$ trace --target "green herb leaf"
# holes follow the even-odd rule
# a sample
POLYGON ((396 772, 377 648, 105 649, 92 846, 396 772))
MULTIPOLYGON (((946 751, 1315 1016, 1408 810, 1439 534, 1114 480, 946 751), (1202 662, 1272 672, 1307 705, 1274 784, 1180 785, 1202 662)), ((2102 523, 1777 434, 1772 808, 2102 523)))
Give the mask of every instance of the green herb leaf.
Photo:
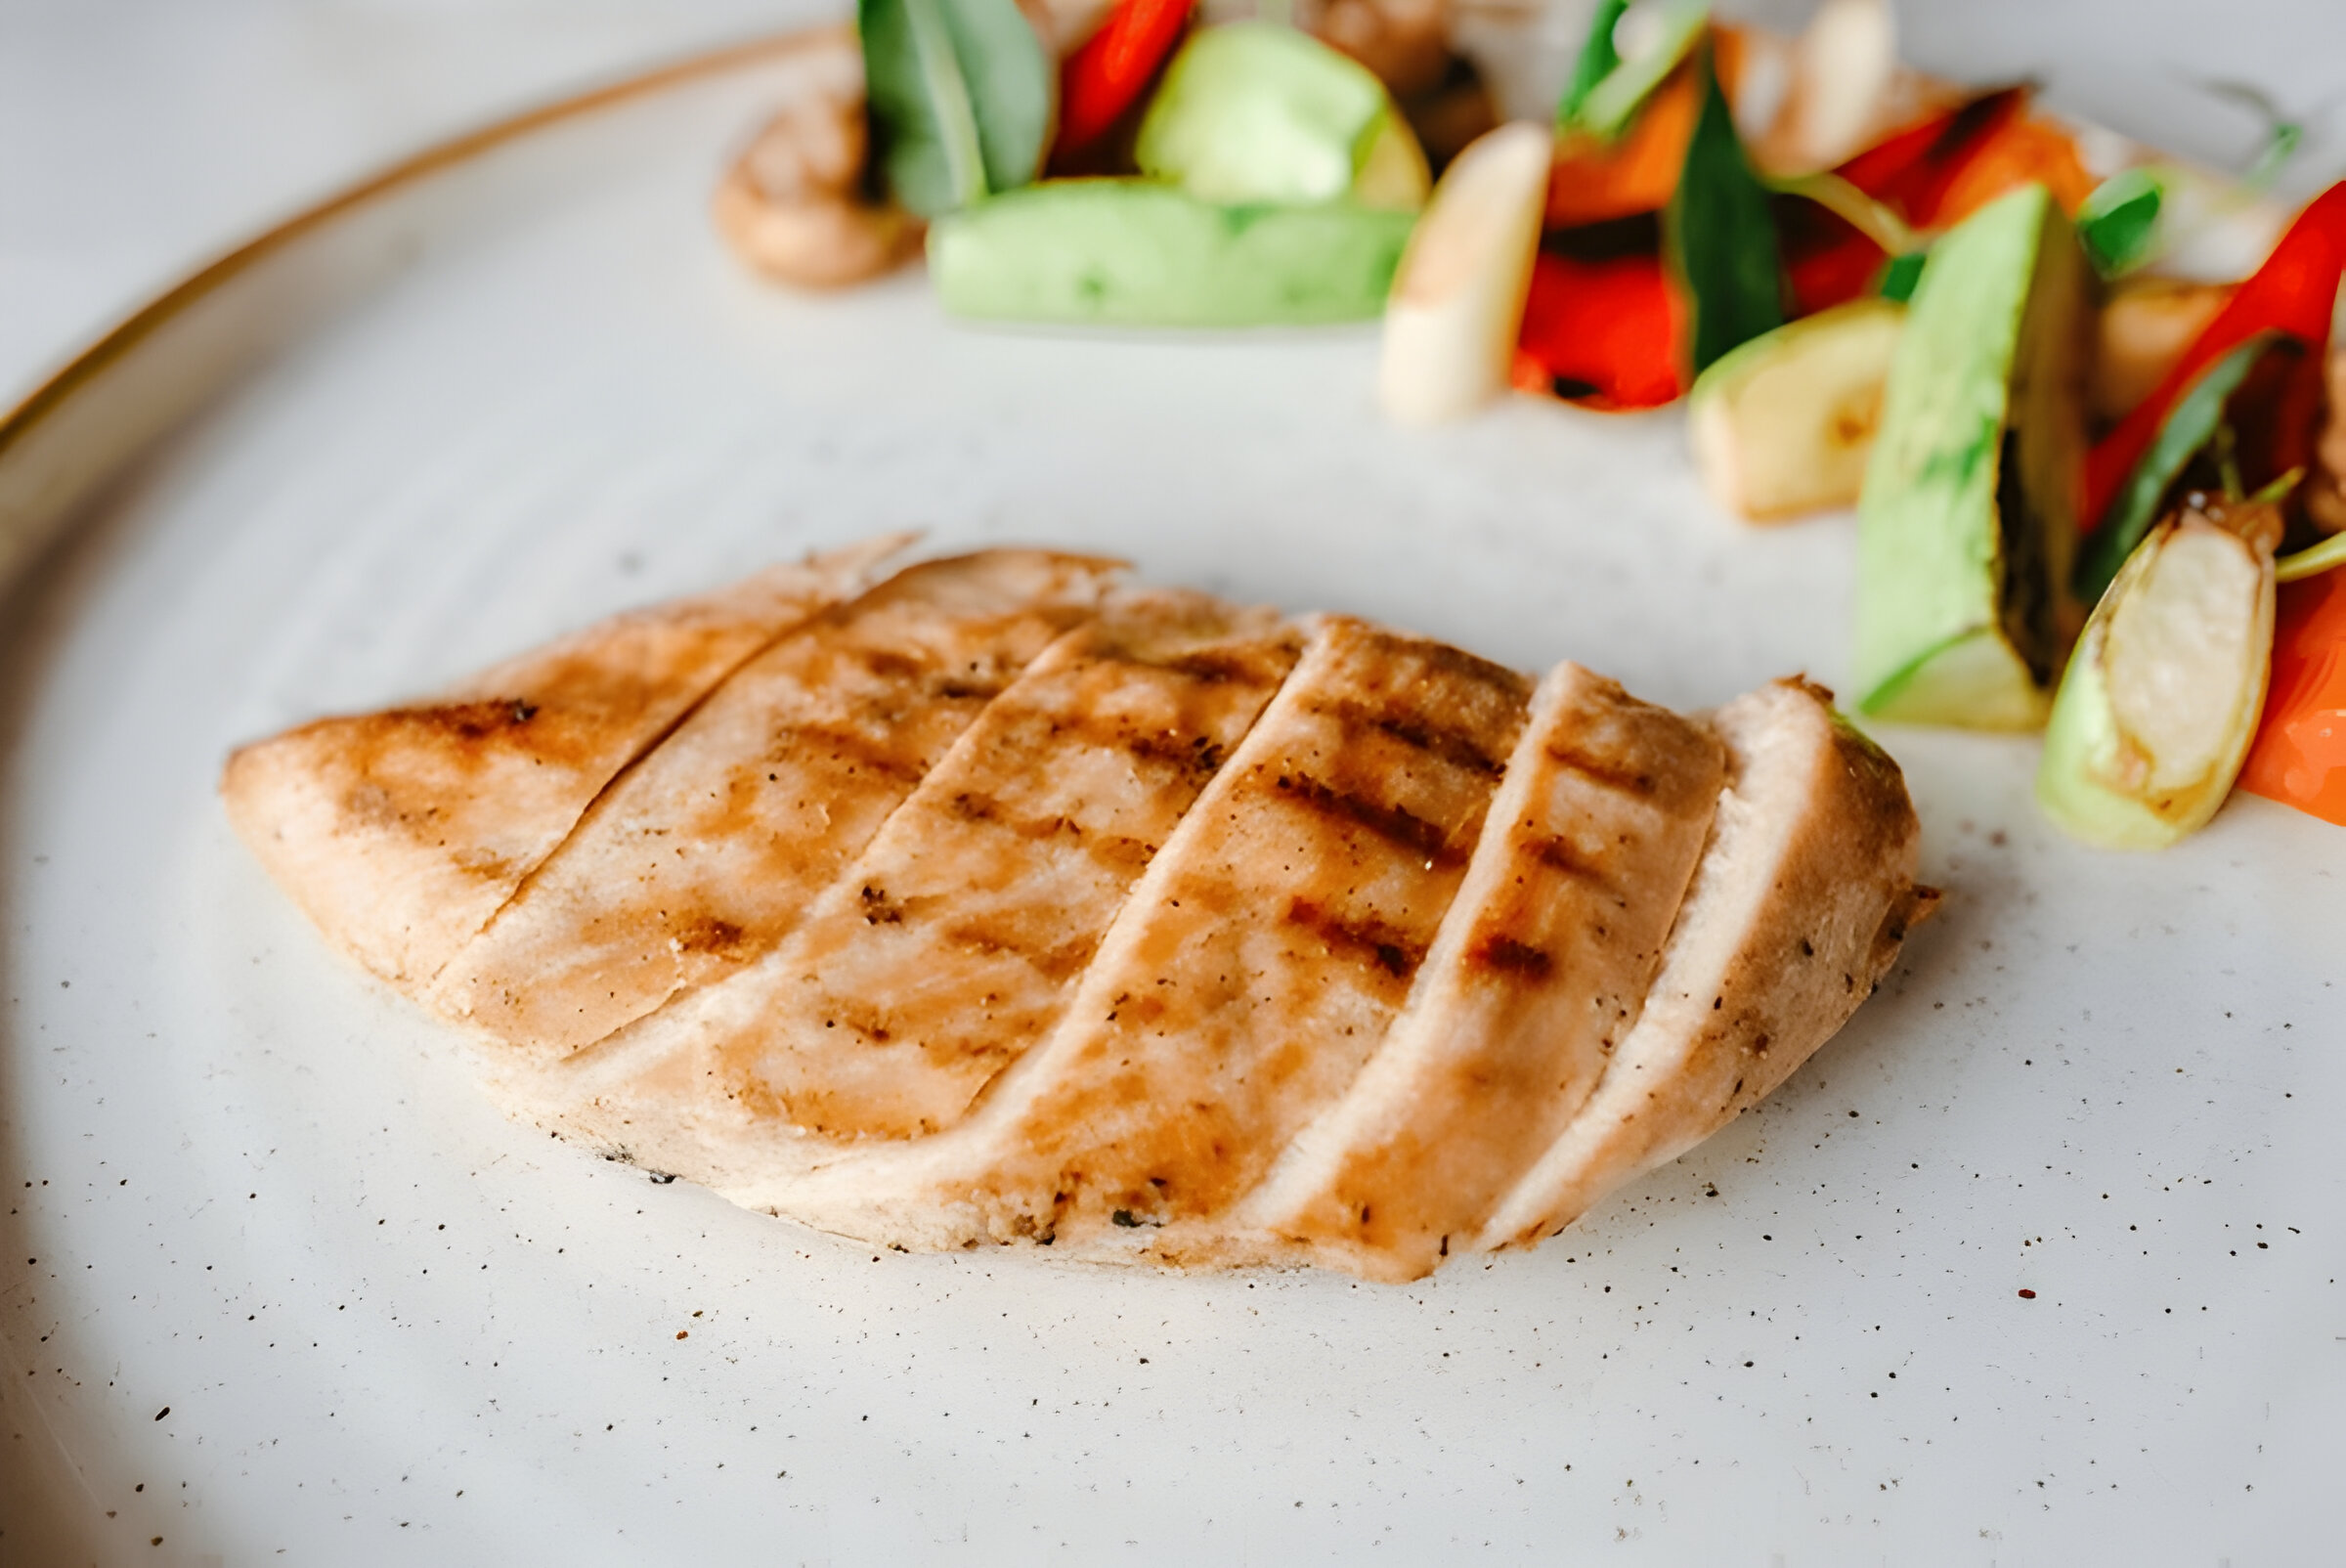
POLYGON ((1557 110, 1557 124, 1568 129, 1576 125, 1591 90, 1622 63, 1614 39, 1615 30, 1629 8, 1628 0, 1599 0, 1591 19, 1591 22, 1557 110))
POLYGON ((2285 500, 2306 477, 2306 469, 2302 464, 2287 470, 2262 487, 2255 493, 2245 498, 2247 503, 2253 505, 2277 504, 2285 500))
POLYGON ((1778 240, 1769 195, 1748 162, 1707 47, 1697 58, 1702 103, 1675 190, 1664 214, 1665 251, 1690 298, 1692 370, 1697 374, 1733 348, 1783 324, 1784 285, 1778 240))
POLYGON ((2210 81, 2202 84, 2209 93, 2241 105, 2266 122, 2268 140, 2243 177, 2243 183, 2256 190, 2269 187, 2302 145, 2306 127, 2286 114, 2272 97, 2252 84, 2225 81, 2210 81))
MULTIPOLYGON (((1667 0, 1660 22, 1661 35, 1652 46, 1627 61, 1614 52, 1611 26, 1605 22, 1609 2, 1601 8, 1588 39, 1591 46, 1603 39, 1598 64, 1611 57, 1607 68, 1582 88, 1583 70, 1594 68, 1586 46, 1558 117, 1561 127, 1610 139, 1622 134, 1650 96, 1706 38, 1710 7, 1702 0, 1667 0)), ((1612 11, 1612 20, 1617 22, 1621 12, 1612 11)))
POLYGON ((2276 563, 2276 580, 2280 583, 2295 582, 2346 565, 2346 534, 2339 534, 2296 553, 2279 558, 2276 563))
POLYGON ((2149 533, 2162 498, 2193 457, 2216 438, 2227 403, 2279 334, 2262 333, 2243 342, 2210 366, 2179 400, 2098 529, 2085 542, 2078 560, 2073 585, 2080 600, 2097 603, 2132 551, 2149 533))
POLYGON ((2123 171, 2099 185, 2080 207, 2077 217, 2078 238, 2098 272, 2105 278, 2115 277, 2140 265, 2151 254, 2164 195, 2164 183, 2150 168, 2136 168, 2123 171))
POLYGON ((924 216, 939 215, 1032 180, 1047 151, 1055 108, 1057 74, 1037 36, 1012 0, 859 0, 858 15, 878 167, 889 192, 904 207, 924 216))
POLYGON ((1901 303, 1909 301, 1920 280, 1928 255, 1927 251, 1918 249, 1894 255, 1886 263, 1877 289, 1881 297, 1901 303))

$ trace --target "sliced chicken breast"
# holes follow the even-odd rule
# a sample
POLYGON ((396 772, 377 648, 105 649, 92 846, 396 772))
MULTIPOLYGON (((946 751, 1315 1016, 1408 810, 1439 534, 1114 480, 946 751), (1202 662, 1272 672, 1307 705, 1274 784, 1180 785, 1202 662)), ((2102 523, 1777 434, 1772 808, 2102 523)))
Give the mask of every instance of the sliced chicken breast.
POLYGON ((1648 706, 1570 664, 1540 683, 1444 645, 1337 616, 1290 624, 1195 594, 1112 589, 1113 562, 1013 548, 920 564, 843 598, 893 540, 589 631, 486 675, 437 705, 306 726, 233 757, 222 789, 240 832, 335 942, 488 1038, 489 1081, 513 1112, 754 1205, 871 1242, 931 1249, 1028 1241, 1079 1258, 1176 1265, 1316 1262, 1381 1279, 1415 1278, 1463 1251, 1532 1244, 1758 1102, 1834 1032, 1879 981, 1936 894, 1914 884, 1917 827, 1898 770, 1803 681, 1779 682, 1692 720, 1648 706))
POLYGON ((1055 1243, 1063 1252, 1114 1254, 1145 1243, 1164 1258, 1227 1261, 1223 1218, 1304 1124, 1341 1094, 1385 1034, 1453 900, 1505 761, 1524 723, 1530 683, 1518 675, 1446 646, 1339 617, 1318 620, 1295 672, 1135 887, 1053 1035, 1002 1077, 981 1112, 904 1159, 845 1158, 813 1178, 749 1199, 846 1233, 932 1247, 1022 1239, 1055 1243))
POLYGON ((1420 1278, 1478 1234, 1486 1218, 1574 1117, 1636 1019, 1707 836, 1725 771, 1721 744, 1709 727, 1631 698, 1614 682, 1568 663, 1542 681, 1460 889, 1394 1029, 1346 1096, 1301 1136, 1246 1209, 1246 1221, 1305 1245, 1321 1260, 1380 1279, 1420 1278))
POLYGON ((860 588, 872 568, 909 541, 895 535, 770 570, 720 590, 611 619, 494 668, 430 701, 363 716, 321 719, 234 753, 220 784, 231 821, 259 859, 327 936, 376 975, 413 992, 427 983, 566 837, 597 795, 734 670, 776 637, 860 588))
POLYGON ((1674 1158, 1766 1095, 1840 1027, 1888 971, 1909 930, 1933 907, 1937 893, 1915 884, 1918 827, 1896 763, 1833 715, 1829 693, 1802 681, 1781 681, 1730 702, 1714 717, 1729 755, 1731 784, 1719 805, 1710 842, 1637 1024, 1616 1048, 1593 1095, 1486 1225, 1477 1247, 1526 1246, 1563 1228, 1623 1183, 1674 1158))
POLYGON ((558 1056, 594 1042, 683 991, 743 968, 763 955, 851 860, 982 710, 1053 639, 1090 617, 1117 565, 1100 558, 1003 548, 917 565, 804 625, 742 668, 654 751, 626 772, 432 987, 432 1004, 530 1056, 558 1056))
POLYGON ((1238 609, 1199 593, 1137 592, 1112 596, 1099 621, 1062 636, 994 701, 776 949, 756 965, 655 1012, 539 1082, 514 1084, 545 1113, 659 1168, 720 1184, 804 1163, 826 1139, 908 1139, 955 1125, 997 1073, 1049 1032, 1134 883, 1256 719, 1295 661, 1301 638, 1271 611, 1238 609))

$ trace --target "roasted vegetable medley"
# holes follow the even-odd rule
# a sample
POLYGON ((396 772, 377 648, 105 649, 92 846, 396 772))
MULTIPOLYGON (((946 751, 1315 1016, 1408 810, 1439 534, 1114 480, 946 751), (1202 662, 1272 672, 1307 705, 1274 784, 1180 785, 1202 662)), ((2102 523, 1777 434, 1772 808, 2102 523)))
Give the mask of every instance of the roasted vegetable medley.
POLYGON ((2228 178, 2043 110, 2025 84, 1964 88, 1901 65, 1886 0, 1825 0, 1797 39, 1724 22, 1696 0, 1599 0, 1551 114, 1504 124, 1448 0, 1330 0, 1226 19, 1191 0, 859 0, 865 97, 797 105, 754 139, 717 191, 717 224, 747 262, 790 284, 832 287, 882 274, 923 249, 943 306, 961 318, 1132 328, 1293 326, 1383 318, 1380 403, 1411 424, 1460 417, 1509 389, 1606 414, 1684 403, 1695 461, 1721 507, 1757 522, 1855 505, 1860 557, 1852 669, 1855 707, 1878 721, 2046 731, 2037 793, 2052 820, 2090 844, 2167 846, 2206 824, 2236 785, 2346 825, 2346 579, 2322 575, 2346 559, 2346 347, 2332 342, 2346 254, 2346 183, 2293 213, 2267 193, 2302 133, 2267 104, 2272 135, 2255 167, 2228 178))

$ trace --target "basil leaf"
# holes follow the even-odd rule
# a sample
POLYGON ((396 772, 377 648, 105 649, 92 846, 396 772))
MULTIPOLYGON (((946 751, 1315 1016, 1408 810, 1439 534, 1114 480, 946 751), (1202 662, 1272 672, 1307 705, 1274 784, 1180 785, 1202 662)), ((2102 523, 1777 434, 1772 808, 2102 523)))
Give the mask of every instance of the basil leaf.
POLYGON ((1783 324, 1783 280, 1777 233, 1769 195, 1748 162, 1707 47, 1697 59, 1702 103, 1677 184, 1664 214, 1665 250, 1690 298, 1692 370, 1697 374, 1733 348, 1783 324))
POLYGON ((1012 0, 859 0, 858 12, 877 167, 891 197, 921 216, 937 216, 1032 180, 1047 150, 1055 107, 1056 73, 1031 26, 1012 0))
POLYGON ((2113 176, 2095 189, 2081 205, 2076 220, 2078 238, 2098 272, 2105 278, 2114 277, 2147 261, 2151 250, 2164 195, 2162 182, 2149 169, 2135 167, 2113 176))
POLYGON ((2116 497, 2100 526, 2085 542, 2076 565, 2073 585, 2078 597, 2089 605, 2097 602, 2134 549, 2148 534, 2161 500, 2192 458, 2215 438, 2227 403, 2279 334, 2267 332, 2252 337, 2210 365, 2171 409, 2155 439, 2116 497))

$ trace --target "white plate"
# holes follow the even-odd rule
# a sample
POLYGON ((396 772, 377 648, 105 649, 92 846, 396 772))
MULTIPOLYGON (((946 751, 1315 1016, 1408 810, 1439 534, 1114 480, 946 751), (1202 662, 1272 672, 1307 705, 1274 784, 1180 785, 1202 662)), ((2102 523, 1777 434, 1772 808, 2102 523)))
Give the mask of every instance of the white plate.
POLYGON ((714 583, 812 544, 921 523, 940 545, 1012 538, 1126 551, 1157 580, 1391 618, 1528 667, 1576 656, 1663 701, 1701 705, 1786 671, 1842 672, 1853 548, 1845 518, 1757 533, 1704 503, 1674 416, 1609 420, 1526 401, 1434 435, 1387 429, 1369 407, 1372 331, 1114 340, 966 330, 941 320, 917 275, 828 300, 791 298, 736 272, 701 215, 717 153, 813 61, 739 55, 459 145, 262 242, 127 327, 0 430, 0 544, 73 526, 20 585, 6 617, 0 826, 7 937, 0 1131, 0 1561, 851 1562, 1527 1558, 1669 1563, 2304 1560, 2319 1548, 2346 1423, 2345 1187, 2333 1150, 2346 1088, 2336 937, 2346 835, 2255 800, 2165 856, 2093 855, 2051 837, 2029 807, 2029 742, 1897 732, 1947 904, 1876 1001, 1771 1103, 1546 1247, 1396 1289, 1323 1275, 1123 1276, 1022 1255, 876 1256, 530 1134, 487 1108, 459 1042, 331 956, 231 839, 211 790, 226 748, 321 711, 383 704, 614 607, 714 583))

